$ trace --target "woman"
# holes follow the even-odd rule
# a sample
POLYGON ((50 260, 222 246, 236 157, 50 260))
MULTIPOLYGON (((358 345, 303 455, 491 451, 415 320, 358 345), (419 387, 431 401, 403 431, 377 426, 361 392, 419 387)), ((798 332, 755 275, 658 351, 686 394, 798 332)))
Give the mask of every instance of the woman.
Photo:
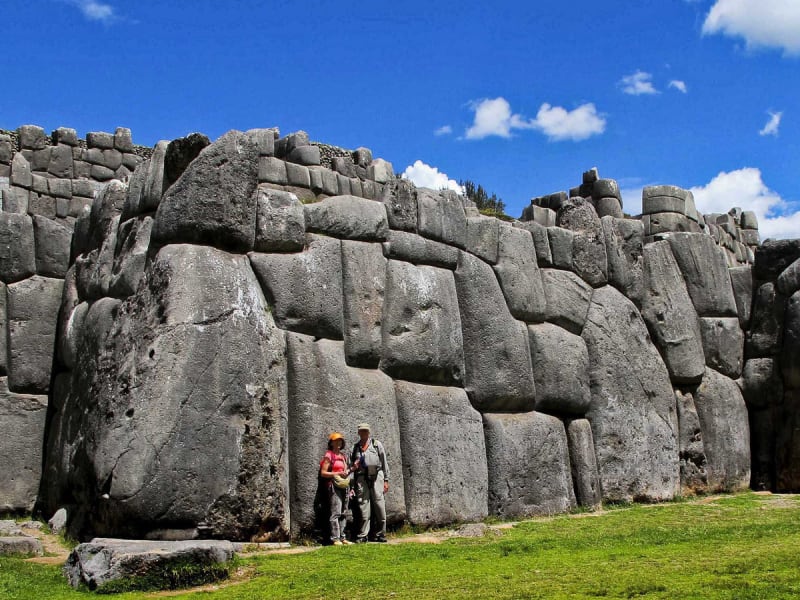
POLYGON ((349 483, 351 471, 348 463, 348 459, 343 450, 345 443, 343 435, 337 432, 332 432, 328 439, 328 448, 320 464, 320 476, 327 481, 328 494, 330 509, 331 542, 335 545, 348 545, 352 543, 345 538, 346 515, 344 514, 349 495, 349 483))

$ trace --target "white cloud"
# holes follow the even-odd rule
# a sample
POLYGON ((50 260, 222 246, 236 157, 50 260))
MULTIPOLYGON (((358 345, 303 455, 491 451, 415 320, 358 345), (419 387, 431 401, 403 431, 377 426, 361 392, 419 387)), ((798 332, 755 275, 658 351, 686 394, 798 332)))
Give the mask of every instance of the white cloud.
POLYGON ((782 117, 783 112, 774 112, 768 111, 769 116, 770 114, 770 119, 764 127, 764 128, 759 131, 759 135, 763 136, 770 135, 777 136, 780 124, 782 117))
POLYGON ((625 94, 634 95, 644 95, 657 94, 658 92, 653 85, 652 80, 652 74, 638 70, 634 73, 624 77, 620 80, 619 84, 625 94))
POLYGON ((769 189, 763 181, 761 171, 757 168, 743 168, 733 171, 720 173, 704 186, 692 187, 691 190, 695 198, 697 208, 702 214, 715 213, 725 213, 735 206, 754 212, 758 219, 761 239, 772 238, 800 238, 800 207, 781 198, 779 194, 769 189))
POLYGON ((604 117, 598 114, 593 103, 584 104, 569 112, 561 107, 554 107, 546 103, 539 108, 535 122, 535 128, 540 130, 552 140, 568 140, 579 141, 604 132, 606 124, 604 117))
POLYGON ((782 48, 786 54, 800 54, 800 3, 795 0, 717 0, 710 10, 704 22, 702 30, 703 34, 715 34, 720 33, 727 36, 744 38, 748 48, 769 47, 782 48))
POLYGON ((403 173, 402 177, 414 183, 418 187, 430 188, 434 190, 449 189, 463 195, 464 191, 457 181, 451 179, 444 173, 440 172, 437 168, 424 163, 420 160, 416 160, 413 165, 408 166, 403 173))
POLYGON ((452 133, 452 127, 449 125, 445 125, 441 127, 440 127, 433 131, 435 136, 439 136, 448 135, 452 133))
POLYGON ((593 103, 586 103, 571 111, 545 103, 542 104, 535 119, 526 119, 520 115, 512 113, 510 105, 503 97, 492 99, 486 99, 474 104, 475 117, 473 124, 466 130, 465 137, 469 139, 482 139, 492 135, 505 138, 511 137, 512 131, 531 129, 540 131, 553 140, 571 140, 578 141, 604 132, 606 123, 604 117, 598 113, 593 103))
POLYGON ((686 94, 688 90, 685 82, 680 80, 671 80, 668 85, 668 87, 676 89, 684 94, 686 94))
POLYGON ((117 18, 114 7, 109 4, 104 3, 97 0, 66 0, 71 4, 77 7, 88 20, 101 22, 107 24, 111 23, 117 18))

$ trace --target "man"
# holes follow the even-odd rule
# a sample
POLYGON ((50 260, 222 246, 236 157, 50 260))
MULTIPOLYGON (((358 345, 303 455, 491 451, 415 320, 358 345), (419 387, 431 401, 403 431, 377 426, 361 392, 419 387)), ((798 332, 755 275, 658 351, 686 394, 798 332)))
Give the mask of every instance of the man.
POLYGON ((384 448, 382 443, 372 438, 369 424, 361 422, 358 426, 359 441, 354 444, 351 457, 351 463, 356 474, 355 481, 355 490, 357 502, 361 513, 361 522, 356 541, 358 543, 366 542, 370 533, 370 519, 374 512, 376 530, 374 534, 374 542, 386 543, 386 514, 384 494, 388 492, 389 486, 389 471, 384 448))

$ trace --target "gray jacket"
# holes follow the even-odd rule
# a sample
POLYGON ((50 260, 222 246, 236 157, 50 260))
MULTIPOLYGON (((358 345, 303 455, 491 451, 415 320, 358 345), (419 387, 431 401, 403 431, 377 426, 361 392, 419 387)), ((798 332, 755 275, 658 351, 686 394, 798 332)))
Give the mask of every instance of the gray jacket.
POLYGON ((369 466, 378 467, 383 473, 384 481, 389 481, 389 469, 385 451, 381 442, 370 437, 366 451, 361 451, 361 441, 356 442, 351 453, 351 464, 355 464, 355 461, 360 459, 360 463, 359 474, 365 475, 369 466))

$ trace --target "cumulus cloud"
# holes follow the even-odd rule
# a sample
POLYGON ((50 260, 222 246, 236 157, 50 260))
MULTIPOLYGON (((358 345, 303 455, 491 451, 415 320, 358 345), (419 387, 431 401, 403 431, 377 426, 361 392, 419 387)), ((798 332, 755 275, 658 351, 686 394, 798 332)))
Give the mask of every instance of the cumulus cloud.
POLYGON ((702 30, 703 34, 718 34, 743 38, 749 48, 768 47, 781 48, 787 54, 800 54, 800 3, 795 0, 717 0, 710 10, 704 22, 702 30))
POLYGON ((491 136, 510 138, 513 130, 539 130, 553 140, 568 140, 579 141, 604 132, 606 124, 605 118, 599 114, 593 103, 586 103, 571 111, 546 103, 542 104, 535 119, 526 119, 520 115, 512 112, 510 105, 504 98, 486 99, 474 104, 475 117, 472 125, 465 131, 466 139, 481 139, 491 136))
POLYGON ((619 83, 623 93, 631 95, 646 95, 657 94, 658 92, 653 85, 652 80, 652 74, 638 70, 634 73, 626 76, 621 79, 619 83))
POLYGON ((88 20, 101 22, 105 24, 109 24, 117 18, 114 7, 109 4, 104 3, 97 0, 67 0, 70 5, 76 6, 88 20))
POLYGON ((734 206, 753 211, 758 219, 761 238, 800 238, 800 205, 786 201, 777 193, 769 189, 763 181, 760 168, 743 168, 733 171, 720 173, 707 184, 691 188, 698 209, 702 214, 715 213, 724 213, 734 206))
POLYGON ((685 82, 680 80, 671 80, 668 85, 668 87, 677 89, 679 91, 684 94, 688 93, 687 87, 685 82))
POLYGON ((439 171, 438 168, 430 166, 420 160, 416 160, 413 165, 408 166, 403 173, 402 177, 412 182, 418 187, 423 187, 438 190, 445 189, 452 190, 462 195, 464 194, 463 188, 454 180, 449 178, 446 174, 439 171))
POLYGON ((448 135, 452 133, 452 127, 449 125, 445 125, 441 127, 440 127, 433 131, 435 136, 439 136, 448 135))
POLYGON ((777 136, 780 124, 782 117, 783 112, 774 112, 768 111, 770 118, 764 127, 759 131, 759 135, 763 136, 770 135, 777 136))

